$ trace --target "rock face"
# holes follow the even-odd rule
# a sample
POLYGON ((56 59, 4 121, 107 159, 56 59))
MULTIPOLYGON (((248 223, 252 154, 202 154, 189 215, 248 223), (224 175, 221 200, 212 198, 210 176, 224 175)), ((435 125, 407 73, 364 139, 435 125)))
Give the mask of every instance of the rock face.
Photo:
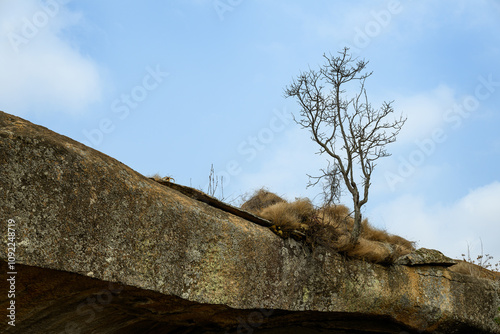
POLYGON ((421 248, 411 253, 406 255, 399 258, 396 262, 396 264, 411 266, 441 266, 446 267, 453 266, 459 262, 446 256, 439 251, 430 249, 421 248))
MULTIPOLYGON (((346 258, 319 247, 312 250, 292 239, 281 239, 267 228, 195 200, 145 177, 119 162, 68 138, 16 117, 0 112, 0 216, 5 225, 8 218, 16 221, 16 327, 9 327, 3 319, 0 328, 7 327, 9 333, 203 333, 209 332, 278 333, 500 333, 500 326, 495 322, 500 304, 500 282, 475 278, 450 271, 444 266, 431 264, 415 266, 397 265, 388 267, 346 258)), ((0 307, 5 310, 9 302, 5 292, 0 297, 0 307)), ((6 272, 6 251, 1 251, 2 272, 6 272)), ((7 238, 2 238, 2 248, 7 250, 7 238)))

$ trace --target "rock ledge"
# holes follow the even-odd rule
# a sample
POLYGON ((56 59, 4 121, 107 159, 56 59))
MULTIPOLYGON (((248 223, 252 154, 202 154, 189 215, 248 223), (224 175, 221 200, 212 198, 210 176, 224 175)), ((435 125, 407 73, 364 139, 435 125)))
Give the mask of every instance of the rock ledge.
MULTIPOLYGON (((320 247, 313 251, 292 239, 283 240, 266 228, 196 200, 147 178, 114 159, 70 139, 11 115, 0 112, 0 213, 3 220, 14 219, 16 223, 18 278, 18 301, 17 326, 9 328, 9 333, 44 332, 70 333, 68 326, 82 329, 81 333, 101 332, 112 333, 136 332, 151 333, 172 333, 237 332, 241 326, 248 326, 257 333, 313 333, 327 330, 333 333, 474 333, 500 333, 500 326, 495 322, 500 304, 498 281, 480 279, 449 271, 442 262, 419 266, 397 265, 388 267, 345 258, 320 247)), ((0 307, 5 308, 8 302, 6 294, 1 294, 0 307)), ((1 239, 2 247, 6 249, 6 239, 1 239)), ((0 254, 4 266, 6 252, 0 254)))

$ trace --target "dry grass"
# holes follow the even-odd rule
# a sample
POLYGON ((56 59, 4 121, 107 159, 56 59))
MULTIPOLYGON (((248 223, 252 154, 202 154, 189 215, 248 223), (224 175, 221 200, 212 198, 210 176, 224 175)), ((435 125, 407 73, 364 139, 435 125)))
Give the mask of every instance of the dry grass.
POLYGON ((324 224, 332 226, 346 234, 351 228, 352 230, 353 220, 350 215, 350 209, 343 205, 335 205, 333 206, 329 206, 323 207, 318 210, 318 219, 324 224))
POLYGON ((393 247, 389 244, 376 241, 369 240, 361 237, 357 245, 351 249, 347 249, 347 254, 353 257, 362 259, 370 262, 381 263, 388 263, 392 262, 393 252, 393 247))
POLYGON ((159 173, 155 173, 154 175, 150 176, 148 176, 156 181, 162 181, 175 182, 175 179, 169 176, 162 177, 159 173))
POLYGON ((162 179, 162 178, 159 173, 155 173, 154 175, 150 176, 152 178, 157 181, 162 179))
POLYGON ((484 278, 492 280, 500 280, 500 273, 494 272, 475 264, 466 261, 460 260, 457 264, 450 267, 449 269, 454 272, 468 275, 479 278, 484 278))
POLYGON ((262 217, 271 221, 278 226, 286 230, 303 230, 308 229, 308 223, 314 218, 315 212, 314 206, 312 204, 308 199, 299 199, 294 202, 290 203, 283 200, 264 208, 257 213, 262 217))
POLYGON ((241 207, 241 209, 257 214, 263 209, 268 207, 276 203, 286 201, 277 195, 262 188, 255 192, 241 207))
POLYGON ((378 229, 370 225, 366 219, 362 223, 362 230, 361 237, 362 237, 368 240, 376 241, 393 245, 399 246, 407 249, 414 250, 415 243, 407 240, 399 236, 390 234, 386 231, 378 229))
POLYGON ((267 190, 261 189, 254 194, 241 208, 254 213, 273 222, 283 230, 296 230, 307 231, 306 242, 311 245, 322 245, 343 253, 349 256, 377 263, 391 263, 401 256, 414 251, 414 243, 371 226, 366 219, 362 223, 362 232, 357 245, 352 245, 350 241, 350 235, 355 220, 351 217, 349 208, 343 205, 328 206, 316 210, 309 199, 298 199, 293 202, 288 202, 267 190))
POLYGON ((289 203, 283 202, 278 202, 266 208, 263 208, 259 213, 260 216, 271 221, 276 225, 282 227, 290 226, 292 228, 300 223, 300 218, 291 210, 289 210, 289 203))

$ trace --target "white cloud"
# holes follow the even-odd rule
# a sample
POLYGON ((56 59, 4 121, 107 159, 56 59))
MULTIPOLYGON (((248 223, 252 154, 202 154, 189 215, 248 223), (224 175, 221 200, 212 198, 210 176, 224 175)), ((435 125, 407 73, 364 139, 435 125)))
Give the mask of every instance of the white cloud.
POLYGON ((0 106, 4 111, 16 114, 24 114, 29 111, 47 108, 73 113, 82 112, 88 104, 99 100, 101 89, 101 80, 97 66, 93 61, 83 56, 61 37, 63 32, 79 24, 81 17, 77 14, 69 11, 61 1, 52 0, 44 1, 29 0, 23 1, 5 0, 1 2, 0 19, 0 33, 1 37, 0 46, 0 106))
POLYGON ((379 206, 371 211, 369 216, 378 221, 382 222, 390 233, 401 235, 411 240, 418 241, 418 246, 423 247, 437 249, 452 257, 459 257, 463 253, 467 253, 467 245, 471 245, 471 257, 480 254, 480 240, 482 240, 485 252, 494 256, 496 260, 500 261, 500 244, 498 243, 500 232, 500 182, 494 182, 488 185, 475 189, 461 199, 450 205, 446 206, 435 204, 428 204, 423 197, 407 195, 398 198, 390 202, 379 206))
POLYGON ((433 90, 410 96, 399 96, 395 98, 395 110, 401 111, 408 118, 397 139, 399 143, 412 142, 417 139, 426 138, 430 136, 434 130, 442 127, 445 120, 443 116, 454 104, 458 104, 452 89, 446 85, 442 84, 433 90))

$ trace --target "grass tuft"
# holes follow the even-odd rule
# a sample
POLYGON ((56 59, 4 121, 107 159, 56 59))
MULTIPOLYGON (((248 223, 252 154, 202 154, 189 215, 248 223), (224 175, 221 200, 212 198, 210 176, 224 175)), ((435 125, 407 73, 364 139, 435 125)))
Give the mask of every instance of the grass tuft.
POLYGON ((241 209, 257 214, 263 209, 276 203, 280 202, 284 202, 284 199, 273 193, 263 188, 256 191, 241 207, 241 209))
MULTIPOLYGON (((316 209, 308 198, 299 198, 291 203, 265 189, 260 189, 240 207, 243 209, 249 211, 273 222, 276 226, 273 231, 288 231, 292 230, 305 231, 306 242, 312 246, 319 245, 325 246, 352 257, 376 263, 383 263, 388 264, 392 263, 401 256, 412 252, 415 248, 415 244, 399 236, 393 235, 370 225, 366 218, 362 223, 362 232, 357 245, 350 244, 350 235, 355 220, 351 216, 349 208, 343 205, 332 205, 316 209)), ((278 235, 287 235, 281 233, 278 235)))

